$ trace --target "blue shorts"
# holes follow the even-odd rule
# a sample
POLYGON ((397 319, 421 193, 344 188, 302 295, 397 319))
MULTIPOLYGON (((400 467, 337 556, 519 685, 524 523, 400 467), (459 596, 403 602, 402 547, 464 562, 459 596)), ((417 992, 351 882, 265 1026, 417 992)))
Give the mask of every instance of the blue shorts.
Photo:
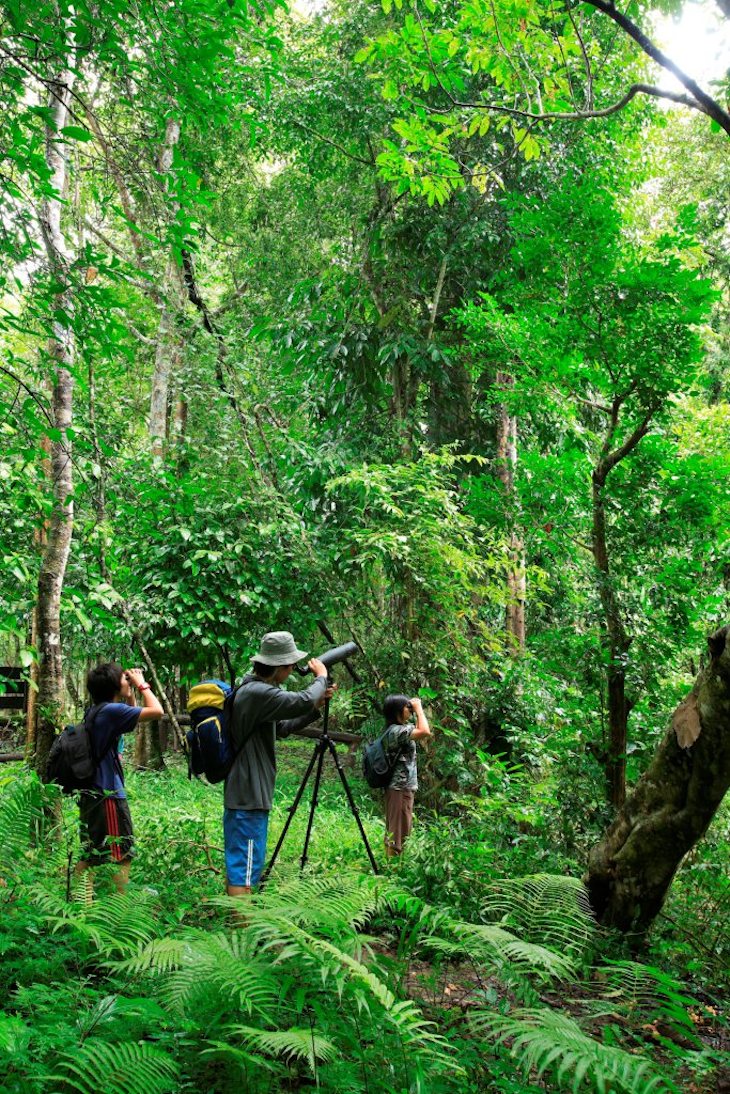
POLYGON ((244 810, 225 808, 223 821, 226 871, 228 885, 245 887, 257 885, 265 864, 267 835, 269 812, 264 810, 244 810))

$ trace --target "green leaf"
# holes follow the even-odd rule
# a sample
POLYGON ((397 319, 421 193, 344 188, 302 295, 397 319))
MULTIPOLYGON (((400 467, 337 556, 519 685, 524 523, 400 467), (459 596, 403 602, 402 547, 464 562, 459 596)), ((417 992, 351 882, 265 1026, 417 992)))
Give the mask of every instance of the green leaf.
POLYGON ((94 139, 92 134, 87 130, 81 127, 72 125, 61 128, 60 133, 63 136, 69 139, 84 142, 89 142, 94 139))

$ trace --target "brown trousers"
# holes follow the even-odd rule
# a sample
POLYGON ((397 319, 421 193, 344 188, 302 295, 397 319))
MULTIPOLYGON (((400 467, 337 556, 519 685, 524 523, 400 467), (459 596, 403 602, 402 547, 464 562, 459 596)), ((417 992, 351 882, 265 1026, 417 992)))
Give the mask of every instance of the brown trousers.
POLYGON ((385 794, 386 826, 385 845, 397 854, 402 852, 403 843, 412 830, 414 797, 415 793, 413 790, 406 790, 386 789, 385 794))

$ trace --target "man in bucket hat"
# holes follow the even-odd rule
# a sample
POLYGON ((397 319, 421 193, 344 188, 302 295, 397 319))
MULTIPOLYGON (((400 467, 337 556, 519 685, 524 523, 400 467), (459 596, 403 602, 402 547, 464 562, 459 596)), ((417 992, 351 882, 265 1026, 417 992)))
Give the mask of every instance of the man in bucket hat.
POLYGON ((278 631, 264 635, 259 651, 252 660, 252 672, 245 677, 235 696, 231 721, 231 737, 236 757, 225 784, 224 803, 224 833, 227 891, 230 896, 245 896, 258 883, 265 863, 268 822, 272 801, 276 774, 275 741, 315 721, 327 694, 327 669, 318 659, 312 658, 307 664, 316 677, 311 685, 302 691, 289 693, 281 689, 281 685, 290 675, 296 663, 307 658, 307 653, 298 649, 290 632, 278 631))

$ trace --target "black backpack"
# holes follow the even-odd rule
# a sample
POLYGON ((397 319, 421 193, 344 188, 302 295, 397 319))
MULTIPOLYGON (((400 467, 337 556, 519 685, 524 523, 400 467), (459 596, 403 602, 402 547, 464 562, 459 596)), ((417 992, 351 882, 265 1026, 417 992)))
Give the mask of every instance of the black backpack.
POLYGON ((374 789, 382 789, 387 788, 391 780, 402 749, 398 749, 391 760, 384 744, 384 739, 388 731, 387 729, 381 736, 370 742, 365 746, 362 765, 363 776, 370 787, 374 789))
POLYGON ((94 777, 100 763, 108 751, 111 745, 97 758, 91 731, 97 715, 107 703, 102 703, 90 708, 86 713, 82 722, 74 725, 68 725, 54 740, 50 750, 47 771, 47 782, 59 785, 65 795, 82 790, 94 789, 94 777))

